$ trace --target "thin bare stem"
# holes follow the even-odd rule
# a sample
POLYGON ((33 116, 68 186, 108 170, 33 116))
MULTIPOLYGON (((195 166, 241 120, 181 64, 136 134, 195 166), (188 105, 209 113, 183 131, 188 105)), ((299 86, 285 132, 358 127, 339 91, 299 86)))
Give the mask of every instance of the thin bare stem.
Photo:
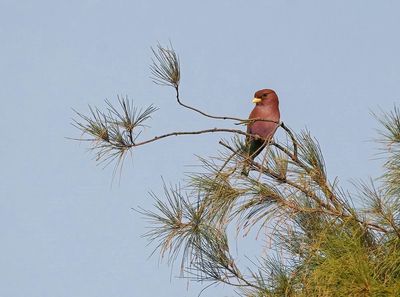
POLYGON ((215 128, 211 128, 213 129, 208 129, 196 131, 181 131, 173 132, 157 136, 151 139, 131 144, 129 147, 135 147, 143 145, 163 139, 169 137, 174 136, 191 135, 195 135, 211 133, 230 133, 239 134, 247 136, 251 136, 255 137, 256 135, 251 134, 244 132, 240 130, 233 129, 215 128))

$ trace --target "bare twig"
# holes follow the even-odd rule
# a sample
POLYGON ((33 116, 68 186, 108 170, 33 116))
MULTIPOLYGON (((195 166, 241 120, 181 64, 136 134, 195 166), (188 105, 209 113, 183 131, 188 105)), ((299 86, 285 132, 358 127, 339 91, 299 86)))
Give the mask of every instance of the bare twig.
POLYGON ((157 136, 151 139, 140 142, 130 144, 129 147, 135 147, 143 145, 169 137, 174 136, 191 135, 195 135, 211 133, 230 133, 239 134, 247 136, 251 136, 256 137, 256 135, 251 134, 244 132, 240 130, 233 129, 215 128, 211 128, 213 129, 208 129, 196 131, 181 131, 173 132, 157 136))

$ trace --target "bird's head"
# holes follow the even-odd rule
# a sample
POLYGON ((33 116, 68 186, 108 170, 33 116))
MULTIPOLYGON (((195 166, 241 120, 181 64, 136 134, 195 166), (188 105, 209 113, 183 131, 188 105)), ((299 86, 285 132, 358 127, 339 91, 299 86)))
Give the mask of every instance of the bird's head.
POLYGON ((274 90, 270 89, 264 89, 257 91, 254 95, 252 102, 258 105, 265 105, 273 103, 273 102, 278 103, 278 98, 274 90))

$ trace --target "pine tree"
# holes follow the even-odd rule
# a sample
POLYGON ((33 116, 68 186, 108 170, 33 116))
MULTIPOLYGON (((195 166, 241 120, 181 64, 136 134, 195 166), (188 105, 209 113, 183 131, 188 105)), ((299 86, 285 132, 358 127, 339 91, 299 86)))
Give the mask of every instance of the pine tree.
MULTIPOLYGON (((377 141, 385 157, 384 172, 378 179, 356 185, 359 192, 352 194, 341 188, 337 181, 328 178, 322 153, 318 143, 308 131, 294 132, 281 121, 278 126, 284 133, 283 141, 275 139, 269 142, 265 150, 254 160, 249 159, 244 152, 244 138, 249 135, 239 128, 214 128, 197 131, 177 131, 142 141, 142 127, 156 109, 153 105, 143 109, 136 108, 127 98, 120 97, 117 108, 108 100, 106 111, 91 107, 89 116, 76 111, 75 126, 90 138, 86 139, 95 153, 99 162, 114 163, 117 169, 123 162, 127 152, 167 137, 213 133, 222 133, 230 137, 219 142, 222 149, 215 157, 200 158, 201 170, 190 175, 185 187, 164 185, 164 196, 160 197, 154 194, 154 210, 139 210, 149 221, 151 229, 145 236, 156 245, 156 250, 171 263, 179 260, 182 275, 194 281, 231 285, 240 296, 400 296, 400 111, 396 106, 392 112, 375 115, 381 125, 381 134, 377 141), (251 265, 242 268, 231 251, 235 243, 230 233, 233 228, 244 234, 253 229, 270 242, 270 249, 274 251, 251 261, 251 265), (250 164, 250 174, 246 176, 240 173, 244 164, 250 164)), ((235 125, 247 125, 249 120, 226 116, 211 115, 182 102, 179 91, 180 67, 178 56, 172 47, 159 46, 153 50, 154 58, 151 68, 154 80, 158 84, 170 86, 175 90, 177 103, 190 111, 214 120, 230 121, 235 125)), ((258 121, 269 119, 252 119, 258 121)))

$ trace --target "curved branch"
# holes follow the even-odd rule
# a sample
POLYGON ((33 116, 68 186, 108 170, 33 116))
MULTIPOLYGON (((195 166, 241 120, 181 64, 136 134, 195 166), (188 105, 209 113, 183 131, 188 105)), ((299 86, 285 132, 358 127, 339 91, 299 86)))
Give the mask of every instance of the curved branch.
POLYGON ((179 91, 179 87, 177 86, 174 88, 176 92, 176 97, 178 104, 186 108, 196 112, 206 117, 214 119, 227 120, 233 120, 241 122, 247 121, 239 118, 226 116, 216 116, 208 114, 198 109, 185 104, 181 101, 179 91))
MULTIPOLYGON (((276 121, 263 118, 259 118, 245 119, 235 117, 227 116, 217 116, 208 114, 198 109, 183 103, 181 99, 180 98, 179 91, 179 87, 175 87, 176 95, 176 97, 178 104, 186 108, 196 112, 206 117, 214 119, 225 120, 232 120, 240 122, 235 124, 237 125, 246 124, 255 122, 259 121, 270 122, 277 124, 277 125, 282 127, 285 131, 287 131, 290 136, 294 138, 293 134, 289 129, 289 128, 284 125, 283 122, 276 121)), ((296 150, 296 155, 297 153, 297 148, 296 150)))
POLYGON ((280 125, 287 133, 290 137, 292 141, 293 146, 294 154, 295 159, 298 160, 297 155, 298 147, 298 143, 292 131, 282 122, 281 121, 280 125))

